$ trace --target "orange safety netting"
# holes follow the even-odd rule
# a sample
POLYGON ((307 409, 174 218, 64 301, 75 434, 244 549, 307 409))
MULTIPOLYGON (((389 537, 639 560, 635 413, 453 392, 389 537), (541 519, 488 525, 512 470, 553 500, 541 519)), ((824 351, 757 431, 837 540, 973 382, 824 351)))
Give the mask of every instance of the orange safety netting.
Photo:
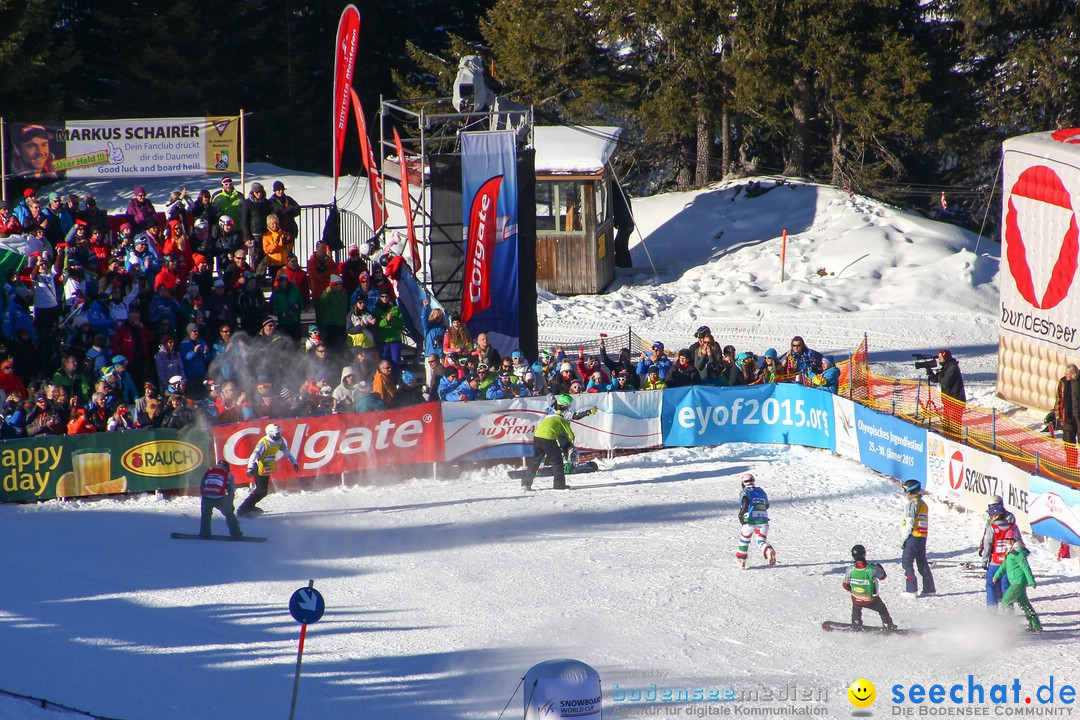
POLYGON ((852 353, 850 364, 844 368, 841 380, 841 394, 863 405, 926 427, 954 440, 997 455, 1010 464, 1080 489, 1080 473, 1077 468, 1078 451, 1076 445, 1062 442, 1024 426, 992 410, 960 402, 941 393, 939 387, 924 380, 897 379, 873 373, 869 367, 867 338, 852 353))

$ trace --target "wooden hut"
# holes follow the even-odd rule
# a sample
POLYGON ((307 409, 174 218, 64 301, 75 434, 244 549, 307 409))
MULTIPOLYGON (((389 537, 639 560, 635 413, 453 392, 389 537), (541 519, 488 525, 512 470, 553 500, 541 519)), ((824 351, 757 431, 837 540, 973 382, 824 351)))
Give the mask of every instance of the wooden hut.
POLYGON ((616 150, 620 128, 601 126, 534 126, 536 189, 536 230, 537 284, 550 292, 562 295, 593 294, 602 292, 615 276, 613 203, 611 193, 617 191, 609 164, 616 150))

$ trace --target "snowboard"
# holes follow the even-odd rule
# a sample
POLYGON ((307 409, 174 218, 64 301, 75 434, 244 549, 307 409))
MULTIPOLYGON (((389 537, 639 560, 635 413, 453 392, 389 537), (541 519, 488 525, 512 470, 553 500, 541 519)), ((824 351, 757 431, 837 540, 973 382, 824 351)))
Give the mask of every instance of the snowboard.
POLYGON ((238 538, 234 538, 228 535, 211 535, 207 539, 198 534, 172 532, 170 538, 177 539, 206 540, 238 542, 264 542, 268 539, 266 537, 250 536, 245 536, 238 538))
MULTIPOLYGON (((564 474, 570 475, 574 474, 589 473, 599 470, 598 464, 594 461, 589 461, 576 464, 570 471, 564 474)), ((520 480, 525 476, 527 471, 522 468, 516 468, 508 471, 509 477, 520 480)), ((537 473, 537 477, 544 477, 553 475, 553 470, 551 466, 546 465, 541 467, 537 473)))
POLYGON ((834 621, 826 621, 821 624, 824 631, 838 631, 857 632, 875 634, 886 634, 911 635, 918 634, 918 631, 910 629, 898 628, 891 629, 880 626, 876 626, 864 625, 860 627, 855 626, 850 623, 846 623, 834 621))

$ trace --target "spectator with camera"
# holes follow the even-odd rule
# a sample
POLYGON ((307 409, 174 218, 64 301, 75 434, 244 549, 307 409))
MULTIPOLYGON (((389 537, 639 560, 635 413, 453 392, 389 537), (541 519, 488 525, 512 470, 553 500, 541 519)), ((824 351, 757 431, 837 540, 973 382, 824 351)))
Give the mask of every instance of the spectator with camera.
POLYGON ((781 357, 779 362, 784 374, 801 375, 809 373, 820 373, 822 369, 821 364, 822 354, 808 347, 802 336, 794 336, 791 341, 790 350, 781 357))
POLYGON ((695 333, 696 343, 689 349, 692 365, 698 372, 701 379, 705 378, 707 374, 707 367, 710 362, 714 363, 718 366, 722 366, 722 348, 715 340, 709 327, 702 325, 695 333))
POLYGON ((937 354, 936 359, 941 368, 926 367, 929 382, 940 384, 943 408, 943 429, 947 435, 954 437, 959 436, 960 424, 963 412, 963 407, 966 402, 966 394, 962 374, 958 363, 949 349, 940 349, 937 354))
POLYGON ((659 380, 665 380, 672 366, 672 362, 665 353, 665 345, 658 341, 653 343, 650 355, 642 351, 636 370, 637 376, 641 378, 647 378, 650 368, 656 368, 659 380))

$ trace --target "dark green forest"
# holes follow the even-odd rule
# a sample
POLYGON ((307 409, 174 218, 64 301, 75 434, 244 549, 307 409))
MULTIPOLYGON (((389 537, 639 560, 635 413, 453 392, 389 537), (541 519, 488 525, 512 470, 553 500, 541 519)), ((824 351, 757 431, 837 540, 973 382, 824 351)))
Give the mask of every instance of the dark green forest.
MULTIPOLYGON (((1080 125, 1080 10, 1074 0, 610 0, 598 3, 575 0, 374 0, 356 3, 363 17, 355 86, 371 119, 380 99, 449 96, 460 55, 480 54, 500 95, 536 107, 539 124, 563 122, 619 125, 624 128, 620 170, 639 192, 700 186, 731 173, 780 173, 827 182, 917 208, 926 208, 945 190, 952 206, 985 206, 997 175, 1001 140, 1016 134, 1080 125)), ((184 116, 248 111, 247 159, 325 173, 329 168, 334 33, 344 2, 327 0, 245 0, 229 3, 90 0, 0 0, 0 114, 12 121, 184 116)), ((344 170, 360 173, 359 153, 347 147, 344 170)))

